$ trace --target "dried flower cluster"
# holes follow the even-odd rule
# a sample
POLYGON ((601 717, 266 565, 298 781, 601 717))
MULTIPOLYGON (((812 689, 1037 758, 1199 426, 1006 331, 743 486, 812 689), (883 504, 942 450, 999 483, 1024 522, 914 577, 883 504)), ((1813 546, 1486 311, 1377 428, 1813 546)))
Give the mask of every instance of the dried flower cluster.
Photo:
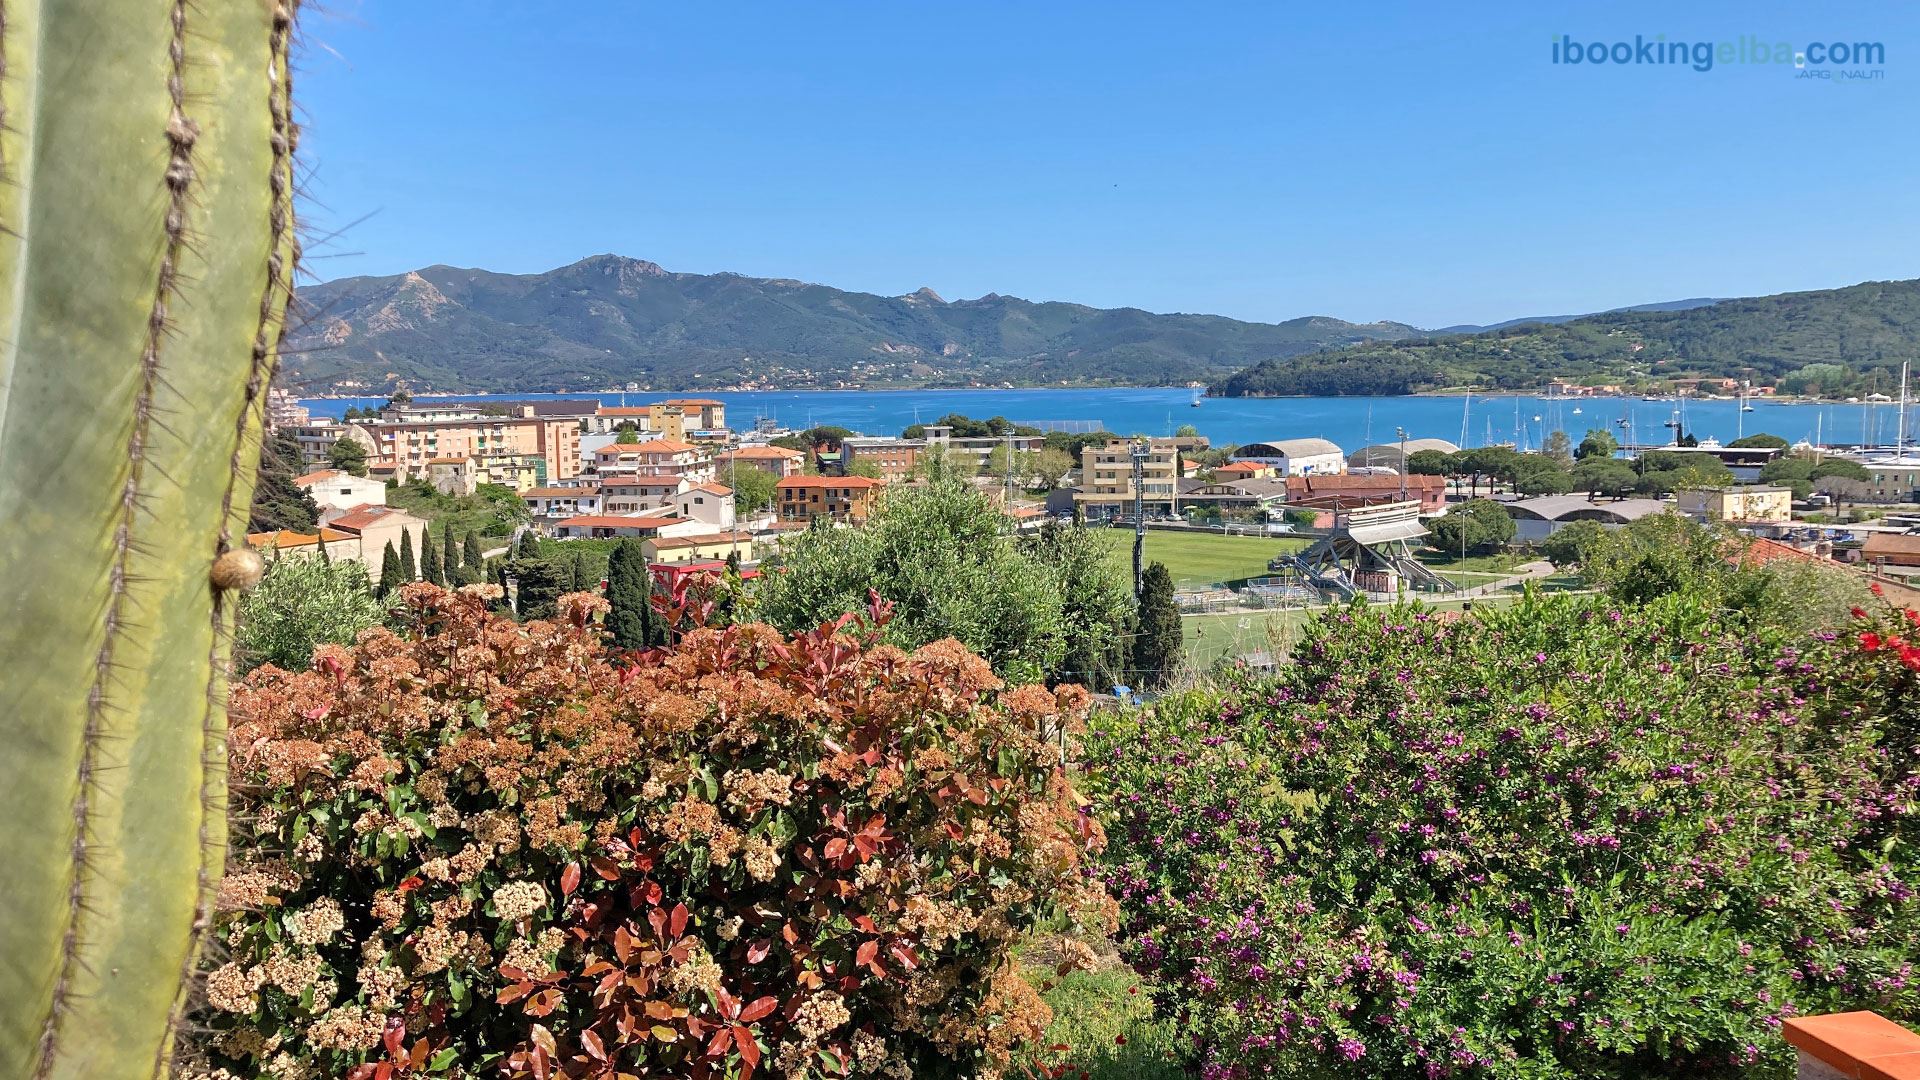
POLYGON ((886 610, 791 639, 760 625, 693 631, 674 650, 610 656, 594 624, 605 604, 583 593, 562 598, 559 619, 522 625, 488 615, 481 599, 419 584, 400 590, 411 628, 369 630, 353 647, 321 646, 308 673, 261 667, 234 689, 230 765, 243 822, 216 932, 225 949, 206 981, 209 1073, 276 1076, 294 1063, 322 1076, 657 1076, 662 1077, 995 1076, 1016 1064, 1049 1017, 1010 970, 1012 946, 1026 930, 1061 916, 1110 924, 1114 913, 1084 861, 1104 838, 1068 781, 1065 747, 1040 733, 1076 730, 1086 697, 1076 688, 1003 690, 982 660, 948 641, 907 653, 871 640, 886 610))

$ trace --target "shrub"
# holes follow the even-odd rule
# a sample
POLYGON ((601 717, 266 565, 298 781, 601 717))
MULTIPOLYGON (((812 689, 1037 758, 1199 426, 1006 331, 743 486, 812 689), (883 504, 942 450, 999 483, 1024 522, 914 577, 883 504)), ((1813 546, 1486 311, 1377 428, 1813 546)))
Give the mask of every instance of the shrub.
POLYGON ((795 1077, 996 1075, 1045 1027, 1050 1013, 1013 966, 1012 943, 1031 927, 1082 911, 1111 920, 1082 860, 1104 840, 1067 779, 1063 748, 1086 698, 1081 690, 1003 689, 982 661, 950 641, 909 653, 874 642, 885 608, 789 640, 763 625, 692 631, 677 648, 609 659, 593 621, 607 606, 597 596, 563 596, 558 620, 518 624, 486 613, 484 585, 456 593, 413 584, 398 591, 409 631, 371 630, 353 647, 325 646, 307 674, 262 667, 234 688, 231 757, 238 817, 255 825, 238 844, 216 931, 225 955, 207 977, 210 1066, 245 1075, 433 1075, 746 1077, 757 1070, 795 1077))
POLYGON ((1792 1014, 1871 1007, 1898 1019, 1920 1015, 1912 962, 1920 953, 1912 671, 1887 628, 1812 637, 1726 629, 1713 611, 1685 597, 1622 610, 1603 598, 1527 597, 1511 608, 1456 620, 1416 608, 1344 609, 1317 622, 1282 676, 1174 698, 1115 725, 1090 747, 1112 844, 1107 884, 1123 905, 1125 946, 1190 1039, 1203 1076, 1617 1078, 1791 1075, 1777 1023, 1792 1014))
POLYGON ((260 584, 241 596, 234 645, 235 664, 242 673, 267 662, 292 670, 305 670, 316 645, 324 643, 350 644, 358 632, 380 621, 384 606, 373 596, 365 567, 356 562, 329 563, 317 557, 297 553, 271 555, 260 584))

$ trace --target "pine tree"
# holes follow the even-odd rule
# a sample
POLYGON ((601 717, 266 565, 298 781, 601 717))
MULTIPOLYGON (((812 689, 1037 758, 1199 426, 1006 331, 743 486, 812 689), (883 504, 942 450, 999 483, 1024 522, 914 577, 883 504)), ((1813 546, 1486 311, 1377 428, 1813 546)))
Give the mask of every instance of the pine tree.
POLYGON ((411 582, 418 579, 418 567, 416 562, 411 530, 403 528, 399 552, 400 566, 404 581, 411 582))
POLYGON ((609 561, 607 593, 610 609, 606 618, 606 625, 616 645, 623 648, 641 648, 668 643, 664 621, 651 605, 652 582, 641 542, 633 538, 623 538, 616 547, 609 561))
POLYGON ((443 532, 443 546, 441 560, 441 567, 444 577, 444 583, 455 587, 469 583, 461 563, 461 552, 452 527, 448 526, 443 532))
POLYGON ((464 542, 464 568, 473 583, 485 580, 484 575, 485 560, 477 532, 471 529, 467 532, 464 542))
POLYGON ((1183 654, 1182 629, 1172 576, 1164 564, 1156 561, 1145 569, 1131 664, 1139 685, 1151 688, 1161 688, 1178 672, 1183 654))
POLYGON ((383 552, 381 573, 376 590, 376 596, 384 597, 403 583, 401 561, 391 541, 386 544, 383 552))
POLYGON ((429 583, 445 587, 448 583, 439 549, 432 544, 430 539, 422 544, 421 569, 423 579, 429 583))
POLYGON ((532 529, 528 529, 520 532, 517 544, 510 544, 509 558, 526 559, 539 558, 538 542, 532 529))

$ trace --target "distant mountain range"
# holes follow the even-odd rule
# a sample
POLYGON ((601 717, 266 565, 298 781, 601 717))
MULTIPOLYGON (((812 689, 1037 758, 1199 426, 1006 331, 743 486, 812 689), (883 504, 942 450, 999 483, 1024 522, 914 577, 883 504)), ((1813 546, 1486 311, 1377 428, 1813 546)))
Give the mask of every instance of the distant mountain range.
POLYGON ((395 276, 342 279, 300 290, 307 318, 283 361, 283 381, 304 392, 386 392, 402 381, 414 392, 584 390, 635 382, 659 390, 1000 385, 1161 385, 1213 381, 1256 362, 1337 347, 1423 336, 1427 331, 1394 322, 1356 324, 1320 316, 1267 324, 1199 314, 1163 314, 991 295, 949 302, 928 289, 891 298, 796 281, 721 274, 674 273, 642 260, 601 254, 542 274, 512 275, 438 265, 395 276))
MULTIPOLYGON (((1317 315, 1271 324, 1198 314, 1163 314, 1003 296, 947 301, 929 289, 888 297, 784 279, 672 272, 648 261, 601 254, 545 273, 519 275, 437 266, 394 276, 346 278, 300 290, 304 319, 283 359, 283 382, 306 393, 465 392, 599 389, 633 383, 659 391, 950 386, 1066 386, 1210 384, 1225 395, 1400 393, 1447 387, 1534 388, 1555 377, 1638 381, 1692 374, 1782 379, 1809 365, 1842 364, 1850 381, 1884 390, 1888 368, 1920 352, 1920 281, 1873 282, 1847 288, 1758 298, 1677 300, 1579 316, 1547 316, 1428 330, 1394 321, 1357 324, 1317 315)), ((1844 381, 1827 372, 1827 391, 1844 381)))
POLYGON ((1468 334, 1443 332, 1263 361, 1216 384, 1213 392, 1228 396, 1401 394, 1443 388, 1534 389, 1553 377, 1630 385, 1691 376, 1748 379, 1799 394, 1843 395, 1894 391, 1901 361, 1920 356, 1920 280, 1867 282, 1844 288, 1741 299, 1677 301, 1566 319, 1532 319, 1468 334))

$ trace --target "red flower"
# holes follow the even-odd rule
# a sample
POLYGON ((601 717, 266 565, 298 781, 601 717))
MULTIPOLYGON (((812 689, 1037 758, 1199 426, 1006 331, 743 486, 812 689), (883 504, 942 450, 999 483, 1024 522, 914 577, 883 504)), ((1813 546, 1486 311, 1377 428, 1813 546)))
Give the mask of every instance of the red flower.
POLYGON ((1877 633, 1869 632, 1859 634, 1859 639, 1864 652, 1876 652, 1882 647, 1882 638, 1877 633))
POLYGON ((1864 619, 1867 615, 1866 611, 1858 606, 1855 606, 1850 609, 1851 616, 1856 619, 1864 619))

